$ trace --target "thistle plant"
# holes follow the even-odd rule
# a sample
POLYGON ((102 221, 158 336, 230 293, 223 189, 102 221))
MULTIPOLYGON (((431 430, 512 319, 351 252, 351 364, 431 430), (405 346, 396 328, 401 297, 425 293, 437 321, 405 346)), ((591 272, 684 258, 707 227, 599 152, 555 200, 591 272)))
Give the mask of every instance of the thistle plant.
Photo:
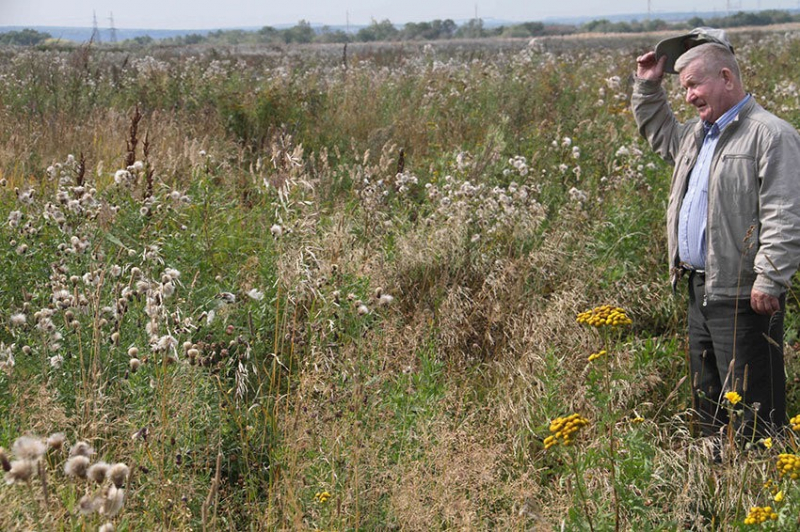
MULTIPOLYGON (((12 447, 12 458, 0 447, 0 462, 5 473, 5 481, 8 486, 24 484, 33 498, 34 483, 36 479, 42 494, 43 504, 34 511, 37 522, 42 522, 45 514, 66 510, 80 514, 87 519, 94 514, 105 520, 113 519, 122 511, 126 498, 126 487, 130 473, 129 467, 121 462, 110 464, 101 460, 91 463, 95 451, 87 441, 77 441, 66 454, 66 439, 63 433, 54 433, 45 439, 27 435, 17 437, 12 447), (69 501, 75 493, 84 493, 73 508, 69 501), (58 474, 59 469, 63 470, 63 475, 58 474)), ((109 522, 103 525, 107 530, 114 525, 109 522)))

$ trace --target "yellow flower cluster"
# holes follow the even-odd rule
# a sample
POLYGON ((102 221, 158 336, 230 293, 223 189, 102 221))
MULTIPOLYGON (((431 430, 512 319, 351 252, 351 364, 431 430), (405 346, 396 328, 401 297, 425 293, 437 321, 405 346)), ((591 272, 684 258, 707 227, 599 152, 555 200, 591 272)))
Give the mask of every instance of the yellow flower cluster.
POLYGON ((589 358, 588 356, 588 361, 591 362, 604 356, 608 353, 605 349, 595 353, 590 354, 589 358))
POLYGON ((734 391, 730 391, 725 394, 725 398, 733 405, 735 405, 741 402, 742 398, 740 394, 734 391))
POLYGON ((787 475, 793 480, 800 478, 800 456, 792 454, 783 453, 779 455, 776 466, 780 476, 783 477, 787 475))
POLYGON ((322 491, 324 492, 317 492, 315 495, 315 500, 323 504, 331 497, 331 493, 327 491, 322 491))
POLYGON ((768 520, 777 520, 778 516, 769 505, 764 507, 751 507, 750 512, 743 522, 747 525, 763 523, 768 520))
POLYGON ((773 496, 777 494, 780 490, 778 485, 771 479, 770 479, 763 485, 764 489, 768 490, 773 496))
POLYGON ((570 445, 574 434, 582 427, 588 425, 589 421, 581 415, 575 413, 567 417, 559 417, 552 421, 549 429, 552 434, 544 440, 545 450, 561 442, 565 445, 570 445))
POLYGON ((800 432, 800 415, 796 415, 790 419, 790 423, 792 427, 793 431, 800 432))
POLYGON ((632 322, 623 309, 609 305, 603 305, 578 314, 577 319, 578 323, 584 324, 595 327, 617 327, 630 325, 632 322))

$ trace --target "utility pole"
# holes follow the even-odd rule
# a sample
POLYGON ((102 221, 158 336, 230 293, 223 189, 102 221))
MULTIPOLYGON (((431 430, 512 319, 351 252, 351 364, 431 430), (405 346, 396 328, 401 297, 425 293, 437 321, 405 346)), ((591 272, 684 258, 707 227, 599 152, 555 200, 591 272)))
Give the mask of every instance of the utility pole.
POLYGON ((116 30, 114 24, 113 16, 113 12, 110 12, 109 18, 110 30, 110 42, 115 43, 117 42, 116 30))
POLYGON ((90 43, 100 43, 101 39, 97 21, 96 12, 93 11, 93 30, 90 39, 90 43))

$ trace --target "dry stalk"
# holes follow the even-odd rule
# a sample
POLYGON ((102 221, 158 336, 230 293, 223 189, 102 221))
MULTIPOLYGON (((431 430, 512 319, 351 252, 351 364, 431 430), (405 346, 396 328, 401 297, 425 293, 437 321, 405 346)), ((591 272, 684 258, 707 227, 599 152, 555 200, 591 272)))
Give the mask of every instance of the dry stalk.
POLYGON ((45 510, 49 509, 49 499, 48 486, 46 474, 46 468, 41 458, 38 462, 38 471, 39 477, 41 481, 43 492, 45 510))
POLYGON ((145 169, 145 174, 146 186, 144 198, 146 199, 152 197, 153 193, 153 180, 154 170, 149 163, 148 160, 150 148, 149 131, 146 132, 143 144, 143 151, 144 159, 147 163, 145 169))
POLYGON ((208 495, 202 506, 201 512, 202 518, 202 526, 204 532, 208 530, 208 510, 213 503, 215 508, 214 516, 216 516, 216 500, 221 479, 221 473, 222 453, 218 453, 216 463, 216 467, 215 476, 211 483, 208 495))
POLYGON ((77 169, 76 186, 83 186, 85 180, 86 162, 85 155, 81 152, 80 154, 78 167, 77 169))
POLYGON ((142 114, 140 113, 138 105, 136 105, 132 116, 131 116, 129 132, 129 138, 126 142, 127 152, 125 163, 126 167, 133 165, 136 159, 136 148, 138 144, 138 140, 137 136, 139 123, 142 118, 142 114))

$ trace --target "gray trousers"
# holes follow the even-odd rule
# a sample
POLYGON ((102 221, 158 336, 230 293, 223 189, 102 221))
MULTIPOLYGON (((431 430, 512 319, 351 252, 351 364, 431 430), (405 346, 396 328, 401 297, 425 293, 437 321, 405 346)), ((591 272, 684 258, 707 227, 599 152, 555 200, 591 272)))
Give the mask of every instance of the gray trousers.
POLYGON ((783 344, 785 297, 781 297, 781 311, 770 317, 757 314, 751 307, 749 299, 707 299, 705 292, 705 277, 702 273, 689 272, 689 297, 688 328, 691 378, 696 420, 703 435, 719 434, 721 429, 729 424, 729 403, 724 396, 728 391, 737 391, 744 400, 736 406, 737 413, 732 424, 741 441, 773 435, 786 424, 786 379, 784 365, 783 344))

